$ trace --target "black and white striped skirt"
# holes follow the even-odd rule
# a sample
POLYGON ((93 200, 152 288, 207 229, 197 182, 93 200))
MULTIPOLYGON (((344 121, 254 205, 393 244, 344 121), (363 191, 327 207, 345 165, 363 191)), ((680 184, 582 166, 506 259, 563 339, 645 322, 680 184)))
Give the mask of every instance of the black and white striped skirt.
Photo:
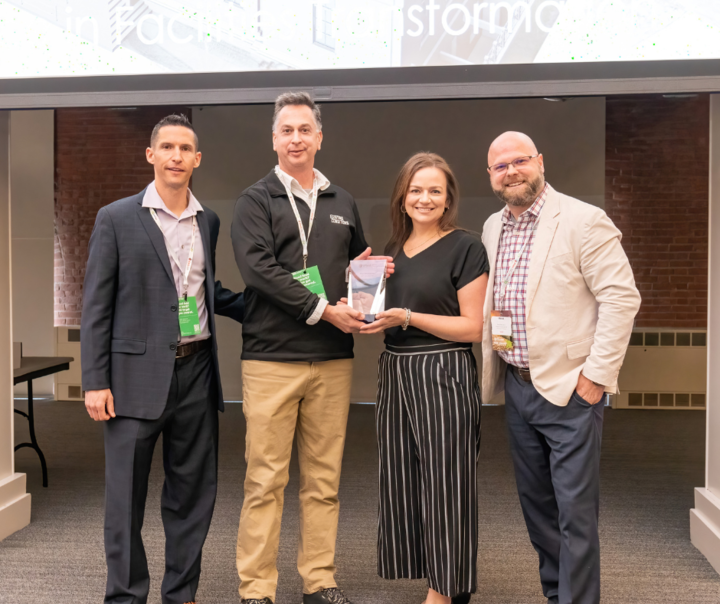
POLYGON ((480 443, 481 398, 475 358, 467 344, 452 344, 418 348, 389 347, 381 356, 379 363, 379 384, 376 420, 380 461, 378 545, 378 572, 383 579, 426 578, 430 587, 441 594, 451 597, 476 591, 478 525, 477 518, 477 465, 480 443))

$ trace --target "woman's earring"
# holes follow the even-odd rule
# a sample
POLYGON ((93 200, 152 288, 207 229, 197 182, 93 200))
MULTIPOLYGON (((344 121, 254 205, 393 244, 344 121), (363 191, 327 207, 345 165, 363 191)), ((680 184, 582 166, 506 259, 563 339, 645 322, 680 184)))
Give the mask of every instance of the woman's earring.
POLYGON ((404 205, 402 205, 401 208, 401 213, 406 214, 406 210, 404 205))

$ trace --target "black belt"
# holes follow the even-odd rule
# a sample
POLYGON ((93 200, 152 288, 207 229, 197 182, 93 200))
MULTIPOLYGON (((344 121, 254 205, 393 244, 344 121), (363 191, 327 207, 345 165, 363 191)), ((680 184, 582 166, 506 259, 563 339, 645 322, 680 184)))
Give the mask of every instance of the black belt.
POLYGON ((176 358, 183 358, 189 356, 207 348, 210 348, 211 342, 210 338, 205 339, 191 342, 186 344, 178 345, 176 351, 176 358))
POLYGON ((512 368, 520 378, 524 381, 528 383, 532 383, 532 379, 531 374, 529 368, 523 368, 512 366, 512 368))

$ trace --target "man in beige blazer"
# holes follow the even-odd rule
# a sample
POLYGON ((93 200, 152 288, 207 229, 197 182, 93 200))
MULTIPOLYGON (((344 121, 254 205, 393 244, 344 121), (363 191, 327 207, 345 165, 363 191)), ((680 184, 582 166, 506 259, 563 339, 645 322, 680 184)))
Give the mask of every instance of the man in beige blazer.
POLYGON ((600 599, 600 559, 598 529, 599 493, 599 469, 604 393, 616 393, 618 377, 640 301, 629 262, 620 244, 621 234, 603 210, 557 192, 545 181, 543 160, 529 136, 509 131, 493 141, 488 154, 488 170, 493 191, 507 206, 485 222, 482 239, 489 255, 491 295, 486 296, 482 388, 484 403, 504 390, 509 437, 519 495, 530 539, 538 554, 541 583, 548 604, 597 604, 600 599))

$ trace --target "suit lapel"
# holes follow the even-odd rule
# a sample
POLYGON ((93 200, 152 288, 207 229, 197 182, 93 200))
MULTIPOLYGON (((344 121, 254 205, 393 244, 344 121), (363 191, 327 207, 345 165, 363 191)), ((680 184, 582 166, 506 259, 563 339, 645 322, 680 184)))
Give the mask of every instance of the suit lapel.
POLYGON ((549 187, 547 199, 541 213, 531 252, 527 285, 526 302, 526 314, 528 313, 534 299, 553 239, 559 223, 558 216, 560 212, 559 200, 555 191, 549 187))
POLYGON ((496 273, 497 258, 502 230, 502 222, 501 217, 502 211, 496 215, 496 219, 490 223, 485 241, 486 252, 488 256, 489 272, 488 291, 486 295, 486 311, 492 311, 494 308, 494 284, 496 273))
POLYGON ((209 305, 211 312, 213 308, 213 296, 211 295, 215 286, 215 276, 213 272, 212 259, 210 252, 210 225, 208 225, 207 217, 204 212, 197 212, 198 226, 203 242, 203 252, 205 252, 205 302, 209 305))
POLYGON ((148 235, 163 266, 174 287, 175 287, 175 282, 166 245, 161 231, 153 219, 148 208, 138 206, 138 215, 141 222, 148 235))

